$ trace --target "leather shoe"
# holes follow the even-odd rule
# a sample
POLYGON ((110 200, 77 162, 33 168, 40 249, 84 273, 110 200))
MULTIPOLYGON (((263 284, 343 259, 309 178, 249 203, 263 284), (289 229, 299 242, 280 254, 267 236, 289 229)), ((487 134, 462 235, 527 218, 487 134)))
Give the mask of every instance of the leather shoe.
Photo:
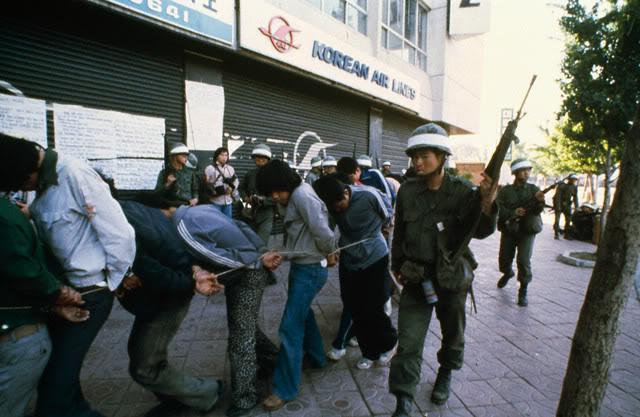
POLYGON ((269 411, 274 411, 278 410, 284 406, 285 402, 285 401, 280 398, 276 395, 272 394, 266 398, 262 403, 264 410, 269 411))
POLYGON ((407 395, 400 394, 396 395, 397 403, 396 409, 392 416, 393 417, 409 417, 412 410, 412 401, 413 401, 411 397, 407 395))

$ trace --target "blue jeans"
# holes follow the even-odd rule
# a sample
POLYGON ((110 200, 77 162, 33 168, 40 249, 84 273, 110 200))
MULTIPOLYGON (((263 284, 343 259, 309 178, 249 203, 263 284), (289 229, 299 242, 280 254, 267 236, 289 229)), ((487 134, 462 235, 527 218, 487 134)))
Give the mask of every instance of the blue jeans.
POLYGON ((72 323, 54 315, 49 322, 49 330, 52 343, 52 353, 38 386, 38 395, 35 415, 39 417, 43 416, 50 417, 102 417, 103 415, 92 409, 84 397, 80 384, 80 371, 85 357, 90 347, 110 313, 113 303, 113 294, 107 290, 104 290, 82 296, 85 303, 82 307, 90 311, 90 318, 86 321, 79 323, 72 323))
POLYGON ((273 377, 273 393, 285 401, 293 400, 297 396, 301 378, 301 371, 303 355, 306 354, 314 366, 321 367, 326 362, 322 340, 311 305, 315 297, 327 281, 328 273, 327 269, 319 264, 298 264, 292 263, 289 275, 288 297, 279 330, 279 335, 281 344, 273 377))
POLYGON ((226 216, 230 218, 232 218, 232 205, 230 204, 219 205, 219 204, 212 203, 215 208, 216 208, 226 216))
POLYGON ((37 384, 44 370, 51 353, 51 343, 46 326, 42 323, 40 329, 31 335, 15 340, 15 338, 0 343, 0 415, 4 417, 23 417, 30 400, 36 390, 37 384))

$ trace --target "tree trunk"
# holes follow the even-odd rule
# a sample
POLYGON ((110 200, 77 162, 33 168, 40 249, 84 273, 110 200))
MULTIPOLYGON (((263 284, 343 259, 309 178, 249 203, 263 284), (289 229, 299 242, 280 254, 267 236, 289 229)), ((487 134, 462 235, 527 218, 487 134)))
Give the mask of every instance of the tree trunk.
POLYGON ((604 192, 603 206, 600 218, 600 234, 598 242, 601 242, 604 235, 609 208, 610 204, 611 179, 612 151, 609 145, 607 151, 607 156, 605 165, 604 192))
POLYGON ((629 292, 638 262, 640 249, 640 211, 637 204, 640 199, 640 166, 637 162, 640 158, 640 106, 636 112, 634 124, 627 136, 618 185, 610 213, 606 230, 598 248, 596 264, 589 285, 574 336, 566 374, 556 416, 561 417, 598 417, 608 381, 608 375, 614 346, 618 330, 619 317, 629 297, 629 292))

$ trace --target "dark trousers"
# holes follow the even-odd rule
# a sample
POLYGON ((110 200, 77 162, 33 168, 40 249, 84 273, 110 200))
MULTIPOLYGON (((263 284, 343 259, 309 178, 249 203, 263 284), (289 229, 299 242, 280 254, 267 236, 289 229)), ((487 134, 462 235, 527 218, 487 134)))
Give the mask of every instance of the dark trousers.
POLYGON ((375 360, 379 358, 380 354, 391 350, 397 342, 397 333, 391 322, 390 318, 385 314, 384 305, 388 298, 390 282, 387 278, 388 256, 385 256, 368 267, 358 271, 350 271, 341 266, 339 275, 342 300, 345 308, 352 312, 353 328, 363 355, 367 359, 375 360))
POLYGON ((189 376, 182 371, 172 366, 168 361, 168 346, 173 339, 188 311, 191 299, 189 298, 182 303, 157 313, 150 317, 136 317, 128 342, 128 352, 130 360, 129 370, 132 377, 137 383, 153 392, 162 400, 170 399, 202 411, 206 411, 212 408, 217 401, 219 388, 217 380, 212 377, 205 378, 189 376))
POLYGON ((564 230, 565 236, 571 224, 571 207, 564 209, 554 209, 554 214, 555 216, 553 229, 556 235, 558 235, 560 228, 560 221, 562 216, 564 216, 564 230))
POLYGON ((349 340, 355 335, 353 327, 352 314, 347 308, 343 306, 343 310, 341 315, 340 322, 337 334, 332 343, 332 347, 338 350, 345 349, 349 340))
MULTIPOLYGON (((389 391, 394 394, 415 395, 416 387, 420 380, 420 374, 425 337, 428 331, 434 308, 434 304, 427 304, 423 290, 420 284, 406 284, 400 296, 398 323, 399 342, 398 351, 391 363, 389 378, 389 391)), ((440 323, 442 335, 441 347, 437 354, 438 361, 441 366, 448 369, 460 369, 463 363, 464 351, 464 332, 466 323, 465 308, 467 291, 457 292, 444 291, 436 288, 439 301, 435 305, 436 315, 440 323)))
POLYGON ((90 317, 87 321, 79 323, 72 323, 58 317, 52 317, 49 323, 49 330, 52 343, 52 353, 38 386, 38 395, 35 416, 40 417, 103 417, 100 413, 92 409, 84 397, 80 384, 79 375, 85 357, 90 347, 110 313, 113 303, 113 294, 106 289, 82 296, 86 304, 82 307, 90 311, 90 317))
POLYGON ((531 259, 535 238, 535 234, 517 234, 502 232, 501 236, 499 254, 499 268, 500 272, 506 275, 513 276, 514 274, 512 266, 513 261, 517 249, 517 256, 516 260, 518 272, 518 281, 525 284, 531 283, 532 277, 531 259))

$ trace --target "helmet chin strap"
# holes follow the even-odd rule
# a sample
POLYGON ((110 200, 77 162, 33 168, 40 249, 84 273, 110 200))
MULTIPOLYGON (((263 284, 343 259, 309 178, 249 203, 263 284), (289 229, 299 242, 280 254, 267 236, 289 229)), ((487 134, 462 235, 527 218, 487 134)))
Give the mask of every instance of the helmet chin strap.
POLYGON ((438 167, 431 172, 425 175, 426 179, 428 179, 441 175, 444 169, 447 160, 447 156, 445 155, 442 162, 438 165, 438 167))

